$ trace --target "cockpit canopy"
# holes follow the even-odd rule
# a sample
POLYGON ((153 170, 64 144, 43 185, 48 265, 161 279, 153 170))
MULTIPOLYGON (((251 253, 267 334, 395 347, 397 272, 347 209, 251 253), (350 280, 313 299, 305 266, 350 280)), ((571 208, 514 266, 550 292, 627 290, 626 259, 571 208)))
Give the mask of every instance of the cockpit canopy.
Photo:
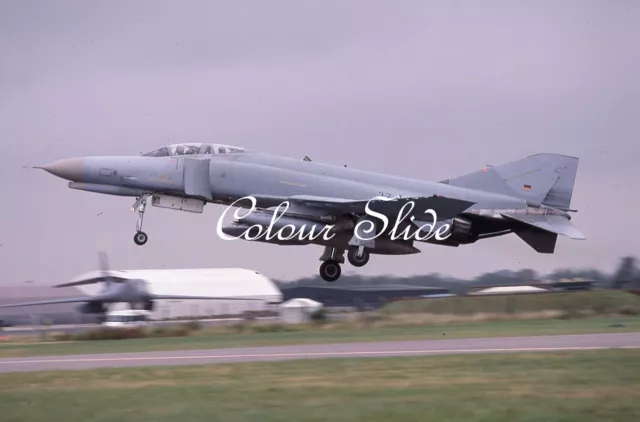
POLYGON ((244 148, 220 144, 194 143, 182 143, 178 144, 173 144, 162 147, 153 151, 142 154, 142 156, 153 157, 161 157, 187 155, 211 155, 235 153, 241 153, 245 151, 244 148))

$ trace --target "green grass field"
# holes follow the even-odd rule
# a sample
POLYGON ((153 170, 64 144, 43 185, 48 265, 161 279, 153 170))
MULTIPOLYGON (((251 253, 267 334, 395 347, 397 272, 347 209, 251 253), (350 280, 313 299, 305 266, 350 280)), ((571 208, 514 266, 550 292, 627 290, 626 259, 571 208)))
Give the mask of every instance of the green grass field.
POLYGON ((251 363, 177 367, 109 369, 75 372, 55 372, 0 374, 0 421, 5 422, 29 421, 164 422, 218 421, 231 422, 319 421, 416 422, 430 421, 465 422, 591 422, 614 421, 628 422, 640 420, 640 350, 610 350, 556 353, 549 352, 518 354, 310 360, 268 363, 251 363))
POLYGON ((204 330, 188 337, 70 342, 45 342, 17 343, 20 339, 0 345, 0 357, 17 357, 45 355, 58 355, 165 350, 228 348, 234 347, 353 342, 429 339, 520 336, 569 334, 631 332, 640 332, 640 317, 599 317, 563 320, 558 319, 457 322, 438 325, 422 324, 412 325, 402 320, 397 322, 383 321, 381 326, 361 324, 341 325, 333 327, 299 327, 287 328, 295 331, 255 333, 238 333, 209 330, 204 330))

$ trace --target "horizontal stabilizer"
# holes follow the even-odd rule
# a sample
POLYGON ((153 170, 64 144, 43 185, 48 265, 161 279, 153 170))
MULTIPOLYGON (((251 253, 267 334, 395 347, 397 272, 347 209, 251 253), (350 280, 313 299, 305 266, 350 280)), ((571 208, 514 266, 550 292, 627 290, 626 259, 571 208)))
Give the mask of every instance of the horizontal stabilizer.
POLYGON ((533 215, 529 214, 523 215, 517 215, 505 213, 500 214, 505 217, 552 234, 560 235, 577 240, 585 240, 586 238, 570 221, 568 218, 558 215, 533 215))

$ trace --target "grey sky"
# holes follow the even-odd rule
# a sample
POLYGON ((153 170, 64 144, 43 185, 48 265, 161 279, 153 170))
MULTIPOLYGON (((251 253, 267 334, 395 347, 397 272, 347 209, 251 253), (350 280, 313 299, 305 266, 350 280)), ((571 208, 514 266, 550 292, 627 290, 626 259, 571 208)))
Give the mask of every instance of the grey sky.
MULTIPOLYGON (((640 111, 640 3, 631 1, 442 2, 300 1, 241 2, 237 1, 137 1, 133 2, 7 1, 0 2, 0 176, 4 182, 0 212, 0 282, 35 280, 43 284, 62 281, 97 266, 97 250, 107 250, 114 268, 246 267, 258 270, 276 279, 317 274, 321 247, 290 248, 218 239, 214 227, 224 208, 210 205, 202 216, 150 207, 144 218, 150 243, 140 248, 133 243, 136 215, 128 209, 133 200, 72 191, 64 181, 40 171, 21 168, 72 156, 137 154, 170 142, 220 142, 291 156, 435 181, 539 152, 558 152, 581 158, 572 207, 580 210, 573 220, 589 239, 583 242, 560 239, 554 255, 539 255, 514 235, 457 248, 420 245, 421 254, 403 257, 374 257, 358 274, 395 273, 401 275, 436 272, 458 276, 471 276, 496 269, 529 267, 544 272, 565 266, 594 267, 611 272, 621 254, 638 254, 640 229, 634 221, 638 206, 640 111)), ((345 264, 344 274, 354 270, 345 264)))

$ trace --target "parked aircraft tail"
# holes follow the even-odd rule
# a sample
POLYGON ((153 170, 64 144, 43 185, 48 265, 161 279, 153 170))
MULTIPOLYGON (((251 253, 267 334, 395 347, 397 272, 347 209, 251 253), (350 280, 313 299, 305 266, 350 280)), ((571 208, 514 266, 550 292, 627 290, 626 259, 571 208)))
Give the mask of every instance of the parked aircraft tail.
POLYGON ((100 283, 104 285, 104 291, 110 289, 113 284, 118 284, 125 280, 124 278, 116 276, 110 270, 107 254, 102 251, 98 251, 99 269, 95 277, 56 285, 54 287, 60 288, 65 287, 72 287, 100 283))
POLYGON ((521 159, 497 166, 490 166, 466 175, 444 181, 451 185, 481 190, 514 196, 514 194, 534 204, 541 204, 564 210, 569 210, 579 162, 579 158, 551 153, 540 153, 521 159))

